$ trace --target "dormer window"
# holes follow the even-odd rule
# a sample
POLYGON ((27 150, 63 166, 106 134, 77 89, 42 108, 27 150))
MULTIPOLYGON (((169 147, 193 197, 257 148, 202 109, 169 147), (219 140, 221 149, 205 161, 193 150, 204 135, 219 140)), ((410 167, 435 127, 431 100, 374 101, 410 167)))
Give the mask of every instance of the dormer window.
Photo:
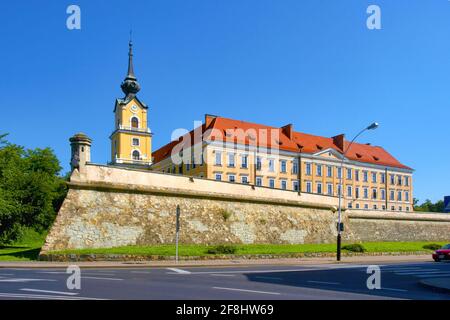
POLYGON ((379 161, 379 158, 375 156, 373 156, 373 158, 375 161, 379 161))
POLYGON ((362 158, 362 155, 358 153, 356 153, 357 158, 362 158))
POLYGON ((316 146, 318 150, 322 150, 324 148, 322 146, 317 144, 316 146))

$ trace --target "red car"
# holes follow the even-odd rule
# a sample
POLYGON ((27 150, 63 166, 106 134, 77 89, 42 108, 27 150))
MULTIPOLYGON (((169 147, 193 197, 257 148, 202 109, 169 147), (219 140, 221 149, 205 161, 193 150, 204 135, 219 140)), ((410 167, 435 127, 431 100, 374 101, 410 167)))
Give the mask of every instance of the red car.
POLYGON ((436 252, 432 254, 433 259, 437 262, 438 262, 442 260, 450 260, 450 244, 446 244, 448 245, 444 245, 441 249, 434 251, 436 252))

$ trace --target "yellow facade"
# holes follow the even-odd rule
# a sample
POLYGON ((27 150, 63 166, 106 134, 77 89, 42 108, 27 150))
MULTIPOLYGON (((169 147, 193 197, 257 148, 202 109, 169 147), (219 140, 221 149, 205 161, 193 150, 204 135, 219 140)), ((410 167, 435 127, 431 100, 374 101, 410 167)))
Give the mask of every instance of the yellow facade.
MULTIPOLYGON (((171 174, 181 174, 196 177, 230 182, 251 184, 257 187, 283 189, 295 192, 308 193, 334 197, 338 197, 339 184, 340 160, 330 152, 324 152, 316 155, 306 154, 291 154, 281 152, 277 154, 250 151, 233 147, 229 148, 204 143, 202 147, 203 161, 190 162, 186 161, 181 165, 175 164, 170 156, 153 165, 153 170, 171 174), (255 166, 255 158, 260 158, 260 165, 255 166), (297 164, 300 159, 301 170, 298 170, 297 164), (243 164, 243 156, 247 158, 243 164)), ((347 208, 369 210, 412 211, 413 194, 412 179, 412 173, 392 167, 388 168, 359 162, 345 162, 342 173, 343 205, 347 208), (395 178, 391 184, 391 174, 395 178), (392 199, 391 190, 394 194, 392 199)), ((182 150, 185 154, 190 154, 190 148, 182 150)))
POLYGON ((134 166, 150 166, 152 162, 152 144, 152 135, 148 125, 148 118, 147 107, 136 98, 134 98, 129 101, 117 100, 115 110, 115 129, 111 136, 111 162, 114 164, 130 164, 134 166))

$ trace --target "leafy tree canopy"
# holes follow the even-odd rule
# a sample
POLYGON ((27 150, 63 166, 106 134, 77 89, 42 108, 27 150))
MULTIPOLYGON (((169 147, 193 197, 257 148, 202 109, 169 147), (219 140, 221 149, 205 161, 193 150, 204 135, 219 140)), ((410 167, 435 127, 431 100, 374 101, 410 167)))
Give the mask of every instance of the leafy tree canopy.
POLYGON ((50 148, 40 149, 28 149, 8 142, 5 134, 1 134, 0 139, 0 243, 9 243, 20 238, 21 230, 25 227, 30 227, 39 232, 46 230, 50 227, 67 192, 64 180, 59 174, 61 169, 58 159, 50 148))
POLYGON ((438 212, 443 213, 444 211, 444 201, 442 200, 437 201, 436 203, 432 203, 431 200, 427 199, 423 204, 418 205, 419 200, 418 199, 414 199, 414 209, 415 211, 426 212, 438 212))

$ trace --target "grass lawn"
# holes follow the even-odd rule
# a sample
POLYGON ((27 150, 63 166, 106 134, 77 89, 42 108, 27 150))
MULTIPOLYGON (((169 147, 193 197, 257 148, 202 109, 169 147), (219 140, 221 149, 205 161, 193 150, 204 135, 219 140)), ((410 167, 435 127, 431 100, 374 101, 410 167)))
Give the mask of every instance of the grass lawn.
POLYGON ((24 236, 21 240, 9 245, 4 246, 0 245, 0 261, 22 261, 37 260, 40 250, 45 240, 46 234, 40 234, 32 230, 27 230, 24 232, 24 236))
MULTIPOLYGON (((248 245, 236 245, 236 255, 267 254, 313 253, 324 253, 335 252, 336 248, 336 244, 316 244, 282 245, 267 245, 252 244, 248 245)), ((51 252, 57 254, 111 254, 144 255, 175 256, 175 245, 156 245, 154 246, 129 246, 110 248, 57 251, 51 252)), ((362 244, 368 252, 398 252, 431 251, 423 248, 424 245, 436 242, 368 242, 362 244)), ((213 246, 197 245, 180 245, 179 250, 180 256, 208 256, 207 250, 213 246)), ((437 244, 444 245, 445 243, 437 242, 437 244)))

